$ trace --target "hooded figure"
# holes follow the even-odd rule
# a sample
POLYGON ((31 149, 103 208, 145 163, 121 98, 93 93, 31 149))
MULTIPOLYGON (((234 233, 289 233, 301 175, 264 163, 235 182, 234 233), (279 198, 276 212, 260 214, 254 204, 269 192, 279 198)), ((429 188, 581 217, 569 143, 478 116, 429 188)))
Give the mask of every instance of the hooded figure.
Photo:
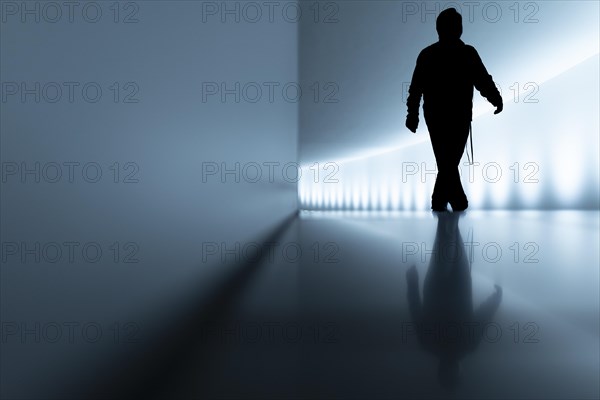
POLYGON ((468 207, 468 201, 461 184, 458 168, 468 137, 472 118, 473 88, 477 89, 496 108, 495 115, 503 110, 502 98, 491 77, 487 71, 474 47, 465 44, 460 38, 462 34, 462 17, 453 7, 440 12, 436 22, 439 41, 423 49, 418 56, 407 99, 408 114, 406 121, 407 128, 415 133, 419 123, 419 107, 422 96, 424 116, 430 135, 438 171, 432 198, 432 210, 437 211, 446 211, 449 202, 454 211, 462 211, 468 207))

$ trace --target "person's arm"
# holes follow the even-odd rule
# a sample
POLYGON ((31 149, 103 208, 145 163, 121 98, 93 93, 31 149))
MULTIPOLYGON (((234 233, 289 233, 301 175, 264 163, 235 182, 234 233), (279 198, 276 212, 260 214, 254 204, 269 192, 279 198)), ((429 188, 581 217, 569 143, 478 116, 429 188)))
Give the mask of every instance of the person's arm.
POLYGON ((474 86, 481 94, 485 98, 496 108, 495 115, 502 111, 503 107, 503 101, 501 95, 496 86, 491 76, 485 67, 477 51, 473 47, 474 69, 474 86))
POLYGON ((474 351, 478 346, 482 339, 484 334, 484 330, 488 324, 492 323, 494 315, 498 309, 502 299, 502 288, 496 284, 494 293, 487 298, 473 313, 473 320, 469 323, 475 330, 470 331, 467 343, 469 351, 474 351))
POLYGON ((418 57, 409 89, 409 94, 407 100, 407 109, 406 127, 415 134, 419 123, 419 110, 421 98, 423 94, 424 72, 423 57, 421 52, 418 57))
POLYGON ((492 321, 494 315, 498 309, 502 299, 502 288, 496 284, 494 293, 489 296, 479 307, 474 313, 475 321, 479 323, 482 327, 488 324, 492 321))

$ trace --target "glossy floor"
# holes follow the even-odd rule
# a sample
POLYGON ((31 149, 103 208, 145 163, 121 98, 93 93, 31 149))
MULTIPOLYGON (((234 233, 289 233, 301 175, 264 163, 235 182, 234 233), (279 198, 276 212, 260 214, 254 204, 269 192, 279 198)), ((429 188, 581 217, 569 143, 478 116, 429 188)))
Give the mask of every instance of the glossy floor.
MULTIPOLYGON (((334 212, 302 212, 285 220, 265 237, 244 243, 224 243, 204 248, 203 256, 217 257, 228 270, 201 293, 181 293, 180 305, 158 314, 146 342, 105 355, 106 361, 81 364, 79 373, 89 381, 82 388, 81 396, 129 396, 207 398, 520 398, 599 398, 599 213, 578 211, 547 212, 509 211, 432 214, 428 212, 392 213, 334 212)), ((63 384, 70 379, 65 376, 54 382, 63 384)))

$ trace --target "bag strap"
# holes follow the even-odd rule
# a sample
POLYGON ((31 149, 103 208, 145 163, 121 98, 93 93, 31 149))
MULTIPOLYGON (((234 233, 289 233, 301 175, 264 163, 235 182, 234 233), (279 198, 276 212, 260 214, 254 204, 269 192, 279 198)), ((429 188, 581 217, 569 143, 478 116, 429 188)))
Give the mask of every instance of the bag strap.
POLYGON ((468 161, 470 165, 473 165, 474 161, 473 149, 472 134, 472 123, 470 123, 469 128, 469 135, 471 151, 471 156, 469 156, 468 147, 466 150, 468 161))

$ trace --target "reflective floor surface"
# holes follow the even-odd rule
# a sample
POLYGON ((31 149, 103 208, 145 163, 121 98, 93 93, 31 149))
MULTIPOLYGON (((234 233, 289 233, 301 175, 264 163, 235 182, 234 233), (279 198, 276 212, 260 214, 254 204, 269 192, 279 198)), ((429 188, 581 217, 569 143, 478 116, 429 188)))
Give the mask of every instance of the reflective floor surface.
MULTIPOLYGON (((173 298, 173 302, 146 319, 140 342, 84 350, 77 355, 63 354, 62 362, 77 366, 54 373, 48 393, 86 397, 255 398, 471 398, 484 399, 599 398, 599 212, 471 211, 464 213, 396 212, 321 212, 303 211, 284 220, 261 238, 243 243, 215 243, 202 246, 202 258, 219 264, 222 272, 200 290, 192 290, 201 283, 192 281, 173 298)), ((49 342, 33 347, 7 340, 9 350, 2 367, 23 371, 16 357, 37 352, 48 366, 58 362, 59 352, 52 356, 49 342)), ((26 383, 12 382, 14 388, 26 383)))

